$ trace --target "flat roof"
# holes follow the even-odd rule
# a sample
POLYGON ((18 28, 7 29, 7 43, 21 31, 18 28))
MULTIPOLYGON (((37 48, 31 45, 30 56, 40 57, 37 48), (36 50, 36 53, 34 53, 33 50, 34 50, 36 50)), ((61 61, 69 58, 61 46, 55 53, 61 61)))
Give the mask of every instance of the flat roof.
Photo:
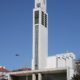
POLYGON ((34 74, 42 73, 42 74, 55 73, 63 73, 67 71, 67 68, 51 68, 49 69, 37 70, 26 71, 22 71, 12 72, 8 73, 12 76, 22 76, 34 74))

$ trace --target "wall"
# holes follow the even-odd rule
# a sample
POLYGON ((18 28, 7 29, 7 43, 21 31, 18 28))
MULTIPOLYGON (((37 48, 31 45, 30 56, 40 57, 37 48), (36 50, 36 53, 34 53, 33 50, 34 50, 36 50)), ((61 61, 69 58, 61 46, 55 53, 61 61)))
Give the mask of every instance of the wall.
POLYGON ((75 59, 77 58, 75 57, 74 53, 70 52, 71 53, 56 54, 58 55, 48 57, 47 60, 47 64, 46 68, 67 68, 67 80, 70 80, 72 77, 74 73, 74 68, 75 70, 74 65, 75 67, 74 60, 75 59))
POLYGON ((62 54, 58 54, 54 56, 51 56, 47 58, 47 66, 45 67, 50 68, 61 68, 66 67, 73 68, 74 64, 74 59, 76 58, 74 54, 72 53, 66 53, 62 54))
POLYGON ((56 68, 56 56, 51 56, 47 58, 47 68, 56 68))

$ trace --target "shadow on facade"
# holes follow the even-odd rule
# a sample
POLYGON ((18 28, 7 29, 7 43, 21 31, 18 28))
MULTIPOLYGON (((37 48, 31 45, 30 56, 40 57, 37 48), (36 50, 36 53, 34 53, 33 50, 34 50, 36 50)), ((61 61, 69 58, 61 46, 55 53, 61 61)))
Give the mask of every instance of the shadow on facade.
MULTIPOLYGON (((67 80, 66 74, 67 75, 66 73, 57 73, 55 74, 51 73, 47 74, 45 73, 46 74, 42 74, 42 80, 67 80)), ((11 76, 11 79, 14 80, 32 80, 32 75, 28 75, 22 76, 18 75, 20 76, 11 76)), ((36 73, 36 80, 39 80, 41 79, 38 79, 38 75, 36 73)))

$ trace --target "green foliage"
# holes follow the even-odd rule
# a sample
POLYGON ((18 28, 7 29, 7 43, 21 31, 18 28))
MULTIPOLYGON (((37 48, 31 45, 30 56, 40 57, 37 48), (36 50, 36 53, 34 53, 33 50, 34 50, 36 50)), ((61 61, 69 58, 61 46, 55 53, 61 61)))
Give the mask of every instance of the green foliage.
POLYGON ((72 80, 80 80, 80 74, 77 74, 73 76, 72 80))
POLYGON ((73 77, 72 80, 80 80, 80 63, 76 65, 76 73, 73 77))

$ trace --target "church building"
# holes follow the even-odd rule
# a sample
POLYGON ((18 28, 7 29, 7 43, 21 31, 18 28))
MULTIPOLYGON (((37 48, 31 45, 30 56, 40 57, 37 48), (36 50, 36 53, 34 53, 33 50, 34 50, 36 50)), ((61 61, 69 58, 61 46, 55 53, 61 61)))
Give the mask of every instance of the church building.
POLYGON ((71 79, 73 76, 75 72, 75 61, 76 57, 75 57, 74 53, 70 52, 61 53, 60 55, 60 53, 53 56, 48 56, 48 20, 47 5, 47 1, 45 0, 35 0, 35 2, 33 12, 33 38, 32 42, 33 40, 32 49, 32 70, 28 71, 25 70, 25 71, 10 72, 9 80, 15 80, 13 79, 18 80, 71 80, 71 79))

